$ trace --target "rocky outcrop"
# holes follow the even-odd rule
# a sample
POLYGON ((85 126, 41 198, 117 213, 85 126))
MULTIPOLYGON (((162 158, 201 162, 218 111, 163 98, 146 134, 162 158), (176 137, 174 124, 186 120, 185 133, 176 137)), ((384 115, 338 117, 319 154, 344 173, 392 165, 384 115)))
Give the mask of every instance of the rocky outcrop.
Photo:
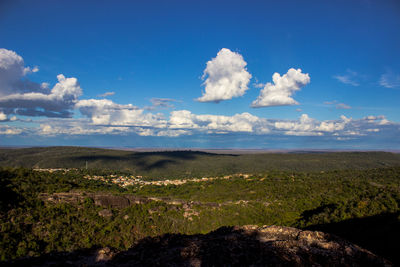
POLYGON ((332 235, 314 231, 305 231, 289 227, 271 226, 258 227, 254 226, 244 226, 242 227, 224 227, 204 235, 191 235, 169 234, 162 236, 144 239, 127 251, 117 253, 107 248, 103 248, 85 256, 76 253, 71 256, 63 254, 58 261, 56 256, 38 258, 33 261, 26 260, 18 262, 28 266, 56 266, 60 265, 67 266, 393 266, 390 262, 356 245, 332 235))
POLYGON ((57 193, 51 194, 43 193, 39 195, 39 198, 46 202, 55 203, 66 203, 75 204, 82 203, 87 197, 93 200, 95 205, 104 207, 119 208, 125 208, 135 204, 143 204, 152 201, 152 199, 130 195, 113 195, 109 193, 100 193, 102 192, 93 193, 67 192, 63 193, 57 193))
POLYGON ((146 239, 133 248, 116 256, 109 264, 115 266, 134 266, 138 265, 169 266, 277 266, 391 266, 389 262, 358 246, 339 238, 322 232, 304 231, 295 228, 275 226, 258 227, 254 226, 245 226, 241 227, 224 227, 205 235, 167 235, 160 237, 146 239))

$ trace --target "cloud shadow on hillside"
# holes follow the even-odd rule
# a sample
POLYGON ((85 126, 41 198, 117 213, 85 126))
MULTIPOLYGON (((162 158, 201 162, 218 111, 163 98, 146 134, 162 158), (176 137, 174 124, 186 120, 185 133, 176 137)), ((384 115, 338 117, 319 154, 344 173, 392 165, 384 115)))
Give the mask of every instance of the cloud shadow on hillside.
POLYGON ((95 154, 91 155, 73 156, 69 159, 85 162, 85 161, 92 162, 100 161, 109 162, 117 161, 132 162, 133 165, 145 171, 150 171, 154 169, 161 169, 166 167, 172 164, 179 164, 180 161, 193 161, 201 157, 217 157, 230 156, 235 157, 239 155, 223 154, 217 154, 205 152, 197 151, 162 151, 160 152, 136 152, 123 155, 95 154))

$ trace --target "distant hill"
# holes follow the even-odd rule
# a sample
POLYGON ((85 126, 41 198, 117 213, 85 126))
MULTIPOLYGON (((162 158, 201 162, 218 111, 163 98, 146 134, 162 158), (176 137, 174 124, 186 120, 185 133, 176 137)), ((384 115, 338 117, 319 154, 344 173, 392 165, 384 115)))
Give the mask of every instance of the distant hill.
POLYGON ((223 175, 237 173, 260 173, 270 170, 301 171, 321 171, 351 169, 365 169, 400 166, 400 154, 385 152, 356 152, 298 153, 260 153, 226 154, 197 151, 168 151, 136 152, 130 151, 80 147, 35 147, 33 148, 7 149, 0 149, 0 166, 7 167, 50 168, 86 168, 86 162, 89 169, 105 169, 122 171, 151 178, 175 178, 223 175))

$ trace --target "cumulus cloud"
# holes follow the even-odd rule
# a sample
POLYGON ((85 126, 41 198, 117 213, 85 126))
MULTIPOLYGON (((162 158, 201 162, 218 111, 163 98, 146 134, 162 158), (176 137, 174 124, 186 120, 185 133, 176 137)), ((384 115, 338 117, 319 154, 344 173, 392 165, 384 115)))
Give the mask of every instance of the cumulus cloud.
POLYGON ((365 122, 371 124, 383 125, 387 125, 394 124, 394 123, 386 119, 387 118, 383 115, 376 116, 370 115, 371 116, 367 116, 362 119, 365 122))
POLYGON ((217 56, 208 62, 202 78, 207 77, 204 83, 205 89, 202 96, 197 99, 200 102, 217 102, 231 99, 235 97, 243 96, 248 89, 248 84, 252 76, 247 70, 246 67, 247 63, 239 53, 233 52, 226 48, 222 48, 217 54, 217 56))
POLYGON ((280 130, 284 130, 286 135, 302 135, 300 136, 308 135, 312 136, 313 135, 322 135, 325 133, 330 133, 343 130, 347 124, 352 120, 344 116, 341 117, 341 120, 335 121, 326 121, 320 122, 316 120, 311 118, 306 114, 302 114, 298 121, 277 121, 274 125, 276 129, 280 130))
POLYGON ((6 121, 8 119, 6 114, 2 112, 0 112, 0 121, 6 121))
POLYGON ((301 69, 290 68, 287 73, 282 76, 278 73, 274 73, 272 77, 274 83, 267 83, 261 91, 260 94, 256 100, 252 102, 251 107, 257 108, 260 107, 274 106, 289 105, 295 105, 299 103, 293 99, 292 95, 310 82, 309 74, 304 74, 301 69))
POLYGON ((32 82, 25 78, 27 74, 39 71, 38 67, 31 68, 24 66, 24 62, 21 56, 10 50, 4 49, 0 49, 0 109, 7 114, 13 114, 31 116, 64 117, 70 117, 72 113, 71 109, 75 104, 78 98, 82 94, 82 90, 76 78, 67 78, 61 74, 57 76, 58 82, 50 91, 48 83, 44 83, 40 84, 32 82))
POLYGON ((358 73, 349 69, 345 72, 347 73, 342 75, 336 75, 332 77, 334 78, 340 82, 345 84, 354 86, 358 86, 360 85, 358 81, 357 82, 358 75, 359 77, 358 73))
POLYGON ((381 75, 379 82, 380 85, 387 88, 399 88, 400 86, 400 74, 396 74, 390 71, 389 71, 384 74, 381 75))
POLYGON ((25 67, 23 58, 17 54, 13 51, 1 48, 0 49, 0 97, 3 96, 15 93, 34 92, 46 92, 47 90, 45 84, 40 84, 32 82, 27 79, 23 79, 27 74, 32 73, 39 71, 38 67, 30 68, 32 67, 25 67))
MULTIPOLYGON (((22 58, 13 51, 0 48, 0 122, 20 121, 12 126, 0 124, 0 135, 37 134, 46 136, 67 135, 117 135, 136 134, 140 136, 154 136, 175 137, 196 134, 237 134, 276 136, 283 135, 329 137, 340 140, 356 139, 360 136, 381 135, 388 131, 399 133, 399 124, 388 120, 384 115, 370 116, 359 119, 354 119, 343 116, 335 120, 318 121, 303 113, 297 120, 285 120, 261 118, 246 112, 229 116, 206 114, 195 114, 188 110, 177 110, 170 112, 169 116, 149 111, 158 108, 174 108, 173 103, 178 101, 167 98, 152 98, 150 107, 140 108, 130 104, 119 104, 107 99, 79 99, 82 94, 82 90, 76 78, 68 78, 61 74, 57 76, 58 82, 51 88, 48 83, 37 84, 28 80, 27 75, 40 71, 38 67, 26 67, 22 58), (18 118, 14 115, 42 116, 48 117, 34 120, 34 124, 26 128, 20 126, 30 121, 18 118), (72 118, 72 113, 77 110, 83 115, 79 118, 72 118)), ((206 91, 198 101, 220 101, 243 95, 246 91, 251 76, 246 69, 246 64, 241 55, 223 48, 215 58, 208 62, 204 72, 206 91)), ((290 69, 282 76, 276 72, 273 76, 273 83, 261 84, 257 82, 258 86, 263 86, 260 95, 251 106, 255 107, 298 104, 291 96, 310 82, 310 77, 299 69, 290 69)), ((335 101, 325 102, 325 104, 334 106, 338 109, 347 109, 351 106, 335 101)), ((102 97, 113 95, 114 92, 105 92, 102 97)), ((386 77, 382 84, 388 83, 386 77)))
POLYGON ((99 125, 118 125, 142 127, 146 126, 151 127, 161 127, 166 123, 161 114, 144 113, 144 110, 130 104, 125 105, 117 104, 110 100, 106 99, 89 99, 87 100, 80 100, 75 106, 82 114, 91 119, 91 123, 99 125))
POLYGON ((22 133, 25 129, 23 128, 17 127, 13 127, 6 125, 0 125, 0 135, 18 135, 22 133))
POLYGON ((142 109, 129 105, 120 105, 108 100, 97 100, 91 99, 78 102, 81 112, 88 118, 80 118, 76 119, 70 118, 61 119, 57 118, 48 118, 34 121, 41 126, 38 128, 30 127, 30 130, 18 127, 0 126, 0 134, 16 135, 24 132, 35 131, 36 134, 48 136, 65 135, 119 135, 136 134, 140 136, 153 136, 176 137, 184 135, 209 134, 218 134, 222 135, 239 134, 266 136, 308 136, 330 138, 334 140, 345 140, 349 138, 355 139, 364 136, 399 132, 400 124, 389 121, 383 116, 369 116, 359 119, 353 119, 342 115, 339 119, 319 121, 303 113, 297 120, 282 120, 261 118, 246 112, 229 116, 205 114, 195 114, 187 110, 172 111, 167 119, 156 114, 146 113, 142 109), (120 112, 124 114, 116 114, 120 112))
POLYGON ((5 95, 0 97, 0 106, 6 113, 11 114, 11 113, 20 115, 31 116, 62 117, 68 117, 72 116, 72 109, 77 101, 79 96, 82 94, 82 90, 76 78, 67 78, 61 74, 57 76, 58 81, 49 93, 32 92, 26 93, 17 93, 5 95))
POLYGON ((246 113, 236 114, 232 116, 212 115, 198 115, 194 114, 187 110, 172 111, 169 121, 169 127, 175 129, 189 129, 208 132, 209 133, 217 133, 240 132, 250 132, 261 131, 268 132, 268 126, 260 127, 263 119, 258 118, 258 117, 245 112, 246 113))

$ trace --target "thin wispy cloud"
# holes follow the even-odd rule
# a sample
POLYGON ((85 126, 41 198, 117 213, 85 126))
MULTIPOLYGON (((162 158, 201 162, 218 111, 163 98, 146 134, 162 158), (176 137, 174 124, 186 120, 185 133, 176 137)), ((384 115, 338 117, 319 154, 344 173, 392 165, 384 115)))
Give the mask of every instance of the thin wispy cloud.
POLYGON ((339 103, 338 101, 334 100, 332 101, 325 101, 324 104, 330 106, 335 106, 336 109, 349 109, 353 108, 351 106, 344 103, 339 103))
POLYGON ((115 95, 115 92, 105 92, 105 93, 97 95, 99 97, 106 97, 115 95))
POLYGON ((338 103, 337 105, 336 103, 336 109, 351 109, 352 107, 346 104, 342 103, 338 103))
POLYGON ((400 75, 398 72, 397 74, 392 72, 393 71, 389 71, 383 74, 382 74, 379 80, 379 84, 384 87, 389 88, 400 88, 400 75))
POLYGON ((182 102, 177 100, 169 98, 151 98, 150 101, 153 104, 150 106, 146 106, 145 109, 148 110, 153 110, 158 108, 163 109, 171 109, 175 107, 173 103, 176 102, 182 102))
POLYGON ((346 74, 340 75, 334 75, 333 78, 344 84, 355 86, 359 86, 360 84, 358 81, 359 75, 358 73, 349 69, 346 72, 346 74))

